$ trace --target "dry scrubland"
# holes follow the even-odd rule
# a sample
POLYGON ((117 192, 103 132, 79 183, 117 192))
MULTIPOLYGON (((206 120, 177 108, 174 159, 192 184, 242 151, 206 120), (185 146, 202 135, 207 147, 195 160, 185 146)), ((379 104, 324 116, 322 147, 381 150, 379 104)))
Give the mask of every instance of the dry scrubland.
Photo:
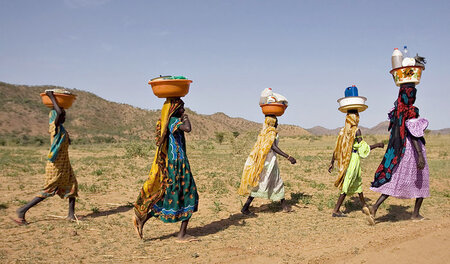
MULTIPOLYGON (((134 232, 131 221, 132 211, 130 207, 147 175, 153 155, 152 147, 143 143, 74 145, 70 149, 71 161, 79 182, 80 197, 76 206, 79 223, 72 223, 59 218, 67 215, 67 202, 55 197, 47 200, 28 212, 27 219, 32 224, 22 227, 16 226, 10 219, 16 209, 34 196, 42 186, 47 146, 0 146, 0 218, 1 230, 0 262, 5 263, 95 263, 99 262, 192 263, 391 263, 442 263, 449 259, 450 236, 450 135, 428 135, 427 140, 428 158, 431 174, 431 198, 424 200, 422 213, 429 220, 414 222, 409 220, 414 201, 389 198, 379 210, 377 226, 368 226, 356 198, 346 200, 344 210, 350 217, 338 219, 331 218, 331 209, 335 204, 338 193, 333 184, 336 174, 329 175, 326 170, 333 150, 335 137, 323 136, 281 137, 280 147, 299 161, 296 165, 290 165, 285 159, 280 160, 281 173, 286 185, 286 197, 293 206, 294 211, 288 214, 281 212, 279 204, 256 198, 251 209, 256 213, 256 217, 245 217, 238 213, 245 199, 236 194, 244 162, 256 138, 255 133, 237 136, 225 136, 221 145, 215 140, 204 141, 188 140, 188 155, 201 198, 199 210, 191 220, 189 232, 202 240, 183 245, 174 243, 179 224, 167 224, 150 219, 144 231, 145 240, 139 240, 134 232)), ((384 152, 376 148, 363 163, 363 178, 367 198, 372 204, 379 195, 368 190, 368 186, 384 152)), ((366 136, 368 143, 386 140, 388 136, 366 136)))

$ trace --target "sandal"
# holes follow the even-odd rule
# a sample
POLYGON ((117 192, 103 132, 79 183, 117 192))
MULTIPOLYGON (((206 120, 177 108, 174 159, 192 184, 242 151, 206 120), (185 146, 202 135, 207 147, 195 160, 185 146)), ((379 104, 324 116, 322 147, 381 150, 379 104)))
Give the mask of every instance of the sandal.
POLYGON ((332 217, 347 217, 347 215, 341 212, 337 213, 332 213, 332 217))
POLYGON ((12 221, 14 221, 17 225, 22 226, 30 224, 23 218, 14 218, 10 217, 12 221))

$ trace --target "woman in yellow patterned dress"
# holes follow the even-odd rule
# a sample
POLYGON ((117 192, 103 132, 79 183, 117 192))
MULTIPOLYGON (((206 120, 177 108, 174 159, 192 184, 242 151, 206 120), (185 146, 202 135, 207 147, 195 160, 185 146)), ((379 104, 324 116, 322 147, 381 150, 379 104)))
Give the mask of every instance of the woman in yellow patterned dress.
POLYGON ((49 132, 51 136, 51 147, 48 155, 48 159, 45 170, 46 172, 46 176, 45 185, 41 193, 28 203, 16 211, 18 219, 13 220, 17 223, 23 225, 28 223, 25 219, 25 214, 29 209, 45 199, 45 198, 53 196, 56 194, 63 198, 69 198, 69 212, 67 218, 69 220, 75 220, 75 216, 74 212, 75 208, 75 197, 77 197, 78 187, 77 181, 71 166, 68 153, 68 149, 70 142, 69 135, 63 126, 65 119, 65 111, 57 104, 52 91, 46 91, 46 93, 50 98, 54 106, 49 115, 49 132))
POLYGON ((264 198, 274 201, 280 201, 282 207, 284 212, 289 212, 292 210, 285 200, 284 185, 280 175, 276 153, 289 160, 292 164, 296 164, 296 159, 283 152, 278 146, 278 133, 276 129, 278 125, 278 119, 274 116, 266 115, 263 127, 251 152, 246 161, 241 179, 240 187, 238 191, 240 195, 246 195, 250 193, 241 211, 244 215, 250 215, 254 214, 249 209, 251 203, 255 197, 264 198))

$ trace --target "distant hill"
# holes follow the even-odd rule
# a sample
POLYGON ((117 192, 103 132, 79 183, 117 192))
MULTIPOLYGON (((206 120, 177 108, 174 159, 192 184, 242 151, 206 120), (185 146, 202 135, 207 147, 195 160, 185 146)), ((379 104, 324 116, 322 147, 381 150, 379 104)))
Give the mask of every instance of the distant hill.
POLYGON ((446 129, 432 130, 431 129, 431 134, 450 134, 450 128, 444 128, 446 129))
POLYGON ((315 135, 337 135, 337 134, 340 130, 340 128, 332 129, 328 129, 324 127, 320 126, 314 126, 314 127, 307 129, 306 130, 312 134, 315 135))
MULTIPOLYGON (((389 121, 384 121, 371 128, 362 127, 362 125, 360 128, 363 135, 378 135, 389 134, 388 127, 389 125, 389 121)), ((337 135, 341 128, 329 129, 320 126, 316 126, 305 130, 314 135, 337 135)), ((434 130, 430 130, 431 135, 432 134, 450 134, 450 128, 444 128, 446 129, 434 130)))
MULTIPOLYGON (((376 135, 388 134, 388 130, 387 130, 389 123, 388 121, 384 121, 386 122, 382 122, 375 126, 371 128, 367 128, 362 126, 358 127, 360 128, 363 135, 371 134, 376 135)), ((314 135, 337 135, 339 132, 341 128, 329 129, 326 128, 321 126, 316 126, 305 130, 314 135)))
MULTIPOLYGON (((67 89, 78 95, 74 104, 67 112, 66 127, 73 138, 77 139, 93 138, 118 141, 128 139, 153 139, 156 122, 160 115, 160 111, 137 108, 127 104, 111 102, 99 97, 92 93, 74 89, 67 89)), ((16 85, 0 82, 0 136, 19 137, 37 136, 48 137, 48 108, 42 104, 39 94, 46 89, 57 88, 63 88, 52 86, 34 86, 16 85)), ((240 118, 233 118, 221 113, 216 113, 212 115, 202 115, 186 109, 193 126, 193 130, 188 137, 195 138, 213 138, 218 132, 239 134, 261 130, 261 124, 240 118)), ((279 125, 280 135, 293 136, 311 134, 303 128, 291 125, 279 125)))

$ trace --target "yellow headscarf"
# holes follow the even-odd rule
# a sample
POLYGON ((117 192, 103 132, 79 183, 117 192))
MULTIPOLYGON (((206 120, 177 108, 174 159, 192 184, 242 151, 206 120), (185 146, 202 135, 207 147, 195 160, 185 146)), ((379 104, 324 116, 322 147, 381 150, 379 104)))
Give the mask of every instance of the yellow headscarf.
POLYGON ((252 150, 246 161, 243 171, 240 188, 239 187, 238 193, 241 195, 245 195, 249 193, 248 186, 254 187, 257 186, 260 178, 260 173, 262 172, 267 155, 272 146, 277 134, 277 129, 276 131, 275 126, 277 119, 274 117, 267 116, 265 119, 265 122, 262 129, 252 150))
POLYGON ((350 161, 354 141, 358 127, 359 119, 359 113, 347 113, 345 125, 340 131, 337 140, 334 152, 334 157, 337 162, 338 168, 338 177, 334 185, 342 189, 343 180, 350 161))
POLYGON ((167 169, 168 157, 167 153, 168 149, 168 138, 167 134, 169 121, 171 116, 184 104, 182 100, 177 98, 168 98, 165 102, 161 110, 161 116, 156 125, 156 143, 157 147, 149 176, 142 188, 135 205, 135 211, 140 218, 144 218, 153 205, 163 197, 168 184, 167 182, 168 178, 168 173, 167 169))

